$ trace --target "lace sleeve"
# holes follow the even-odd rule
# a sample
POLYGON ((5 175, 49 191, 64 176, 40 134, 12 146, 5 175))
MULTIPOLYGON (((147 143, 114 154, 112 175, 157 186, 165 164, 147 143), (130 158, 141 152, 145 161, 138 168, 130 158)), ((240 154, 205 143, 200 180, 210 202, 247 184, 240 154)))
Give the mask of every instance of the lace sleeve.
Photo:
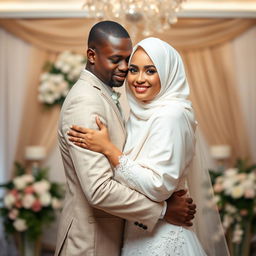
POLYGON ((150 169, 142 166, 125 155, 121 155, 119 158, 119 165, 114 168, 115 175, 115 179, 125 185, 143 194, 152 200, 157 202, 161 202, 165 200, 170 197, 170 195, 174 190, 176 186, 175 182, 169 182, 169 187, 172 188, 167 191, 164 185, 162 185, 162 177, 161 177, 155 173, 150 169))
POLYGON ((136 184, 136 171, 133 170, 138 169, 138 164, 137 164, 128 157, 125 155, 121 155, 119 158, 119 165, 117 165, 114 169, 115 174, 115 179, 123 183, 124 183, 129 187, 133 189, 138 190, 137 187, 138 184, 136 184))

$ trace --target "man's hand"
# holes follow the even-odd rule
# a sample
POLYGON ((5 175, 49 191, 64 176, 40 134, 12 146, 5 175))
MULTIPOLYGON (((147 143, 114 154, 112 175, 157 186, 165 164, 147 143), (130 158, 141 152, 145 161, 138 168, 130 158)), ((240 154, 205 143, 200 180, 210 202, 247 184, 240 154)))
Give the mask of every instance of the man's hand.
POLYGON ((164 218, 168 223, 180 226, 191 226, 193 225, 192 220, 194 217, 195 212, 196 214, 196 206, 193 202, 192 198, 184 197, 184 195, 188 192, 185 190, 179 190, 181 191, 174 192, 170 198, 166 201, 167 203, 167 209, 164 218))

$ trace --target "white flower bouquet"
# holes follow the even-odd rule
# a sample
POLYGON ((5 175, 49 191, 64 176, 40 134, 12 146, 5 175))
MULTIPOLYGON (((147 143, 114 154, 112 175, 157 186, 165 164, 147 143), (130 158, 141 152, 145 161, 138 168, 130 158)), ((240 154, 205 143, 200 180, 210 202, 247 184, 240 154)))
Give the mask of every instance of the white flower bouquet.
POLYGON ((250 243, 251 234, 253 233, 253 223, 256 219, 256 202, 255 198, 256 192, 256 165, 252 165, 248 167, 244 161, 238 160, 235 168, 230 168, 226 170, 218 171, 210 171, 216 201, 221 216, 224 229, 228 235, 231 249, 231 255, 248 255, 249 251, 249 245, 245 243, 250 243))
POLYGON ((67 94, 78 78, 81 71, 85 68, 86 60, 84 56, 79 54, 73 53, 66 51, 59 55, 54 63, 48 63, 45 67, 46 72, 42 73, 40 78, 39 93, 38 97, 39 101, 49 106, 57 104, 61 105, 64 101, 67 94))
POLYGON ((12 181, 0 186, 6 188, 6 193, 2 200, 3 203, 0 209, 4 222, 6 233, 25 232, 31 240, 35 240, 41 235, 43 227, 53 221, 55 217, 56 211, 61 209, 62 205, 62 200, 64 192, 62 185, 52 182, 47 179, 47 169, 39 168, 37 172, 34 175, 26 173, 25 169, 21 165, 16 163, 17 171, 17 176, 12 181))

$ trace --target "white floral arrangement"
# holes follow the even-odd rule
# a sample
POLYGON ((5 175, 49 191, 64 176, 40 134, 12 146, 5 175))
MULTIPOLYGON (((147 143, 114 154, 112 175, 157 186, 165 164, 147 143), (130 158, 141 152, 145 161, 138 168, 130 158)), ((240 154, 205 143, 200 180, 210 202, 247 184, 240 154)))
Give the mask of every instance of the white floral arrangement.
POLYGON ((9 233, 22 232, 27 232, 28 236, 33 240, 41 235, 43 226, 54 220, 56 211, 62 209, 62 201, 64 192, 62 185, 54 182, 50 182, 47 178, 47 169, 39 168, 37 172, 34 175, 26 173, 25 168, 18 164, 16 164, 19 174, 12 180, 6 184, 0 186, 6 188, 6 193, 3 199, 3 205, 0 209, 4 220, 5 231, 9 233))
POLYGON ((45 72, 41 74, 40 79, 39 91, 38 100, 48 106, 51 106, 57 104, 61 105, 64 101, 66 96, 71 88, 77 80, 81 72, 85 67, 86 62, 86 58, 82 55, 65 51, 59 55, 54 63, 48 63, 45 67, 45 72))
POLYGON ((247 167, 244 161, 239 160, 236 165, 236 167, 220 171, 212 171, 210 172, 213 184, 213 187, 215 195, 215 200, 218 206, 222 220, 223 227, 227 234, 229 234, 231 242, 235 245, 241 245, 239 251, 236 253, 232 251, 233 255, 247 255, 242 247, 245 247, 246 240, 250 241, 250 235, 253 231, 252 228, 252 224, 256 219, 256 202, 255 198, 256 194, 256 165, 252 165, 247 167))

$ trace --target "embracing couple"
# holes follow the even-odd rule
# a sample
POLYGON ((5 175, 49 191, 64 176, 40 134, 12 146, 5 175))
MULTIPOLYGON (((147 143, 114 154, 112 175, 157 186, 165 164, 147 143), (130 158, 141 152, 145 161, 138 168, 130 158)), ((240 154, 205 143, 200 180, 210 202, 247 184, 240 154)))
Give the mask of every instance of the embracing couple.
MULTIPOLYGON (((165 42, 156 38, 148 38, 141 41, 133 49, 129 34, 120 24, 110 21, 102 21, 93 26, 88 36, 87 64, 79 79, 69 92, 62 107, 58 133, 60 148, 67 181, 66 195, 59 225, 55 255, 70 256, 129 256, 178 255, 185 256, 220 255, 203 247, 191 226, 196 207, 187 192, 188 175, 191 171, 195 150, 195 138, 196 122, 191 103, 187 98, 189 94, 189 88, 181 58, 175 49, 165 42), (122 86, 124 81, 130 108, 129 119, 125 125, 117 94, 112 88, 122 86)), ((229 255, 224 247, 222 256, 229 255)), ((209 241, 212 235, 208 233, 205 239, 209 241)), ((209 223, 202 223, 206 228, 209 223)))

